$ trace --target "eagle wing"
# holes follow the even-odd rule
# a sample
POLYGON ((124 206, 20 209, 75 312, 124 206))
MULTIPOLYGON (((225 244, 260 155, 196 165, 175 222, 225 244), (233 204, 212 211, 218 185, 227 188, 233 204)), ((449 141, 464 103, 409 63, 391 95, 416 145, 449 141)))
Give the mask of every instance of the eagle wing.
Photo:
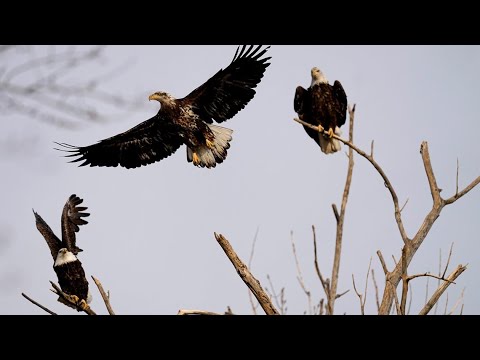
POLYGON ((338 105, 338 106, 334 108, 337 113, 337 126, 340 127, 345 124, 346 120, 347 102, 347 96, 342 85, 341 84, 337 79, 334 83, 333 88, 333 92, 335 97, 336 97, 338 105))
POLYGON ((207 81, 181 100, 192 104, 197 113, 206 123, 212 123, 214 119, 218 124, 231 118, 246 106, 256 93, 253 89, 260 83, 266 69, 271 64, 267 62, 271 57, 260 58, 265 54, 269 47, 262 50, 260 45, 254 49, 253 44, 247 49, 245 44, 240 51, 239 46, 232 61, 225 69, 220 70, 207 81))
POLYGON ((294 102, 294 110, 301 118, 304 113, 307 106, 306 101, 307 103, 307 98, 308 90, 307 90, 301 86, 297 86, 295 93, 294 102))
POLYGON ((62 247, 68 248, 68 250, 76 255, 83 250, 76 246, 76 237, 75 233, 79 231, 79 226, 82 225, 88 224, 88 222, 82 218, 87 217, 91 214, 83 212, 88 208, 79 206, 84 200, 73 194, 72 194, 64 206, 61 219, 62 235, 62 247))
POLYGON ((157 115, 149 119, 127 131, 109 138, 102 140, 95 144, 83 147, 78 147, 63 143, 55 143, 67 149, 56 149, 72 153, 66 157, 78 157, 70 162, 75 162, 84 161, 80 166, 85 166, 116 167, 119 165, 128 169, 150 164, 162 160, 172 154, 184 143, 173 123, 167 119, 163 117, 160 110, 157 115))
POLYGON ((55 260, 57 256, 58 252, 62 246, 61 242, 48 225, 39 214, 33 211, 35 218, 36 222, 36 226, 39 232, 41 233, 50 249, 52 257, 55 260))

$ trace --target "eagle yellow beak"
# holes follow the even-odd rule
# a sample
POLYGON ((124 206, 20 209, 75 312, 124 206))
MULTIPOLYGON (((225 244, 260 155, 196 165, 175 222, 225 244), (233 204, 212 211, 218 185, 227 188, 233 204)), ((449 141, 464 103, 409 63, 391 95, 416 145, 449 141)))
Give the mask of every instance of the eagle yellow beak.
POLYGON ((155 94, 150 95, 148 99, 150 100, 148 101, 155 100, 159 101, 160 98, 159 95, 158 95, 154 93, 155 94))

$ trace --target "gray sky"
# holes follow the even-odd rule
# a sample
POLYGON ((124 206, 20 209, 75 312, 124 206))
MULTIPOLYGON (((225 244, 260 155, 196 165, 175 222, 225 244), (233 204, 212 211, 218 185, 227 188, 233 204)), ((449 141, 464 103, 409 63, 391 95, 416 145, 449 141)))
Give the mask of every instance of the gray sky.
MULTIPOLYGON (((237 116, 221 125, 235 130, 227 159, 215 169, 200 169, 187 162, 184 146, 166 160, 138 169, 76 167, 54 150, 53 140, 84 146, 126 130, 156 114, 160 104, 146 100, 152 92, 162 90, 182 98, 231 61, 237 46, 112 46, 107 49, 108 60, 65 78, 71 84, 87 76, 104 73, 130 59, 135 61, 118 76, 100 85, 104 90, 145 100, 136 110, 107 118, 102 124, 84 122, 78 131, 66 130, 17 115, 2 115, 0 164, 2 171, 0 222, 0 306, 4 314, 40 314, 44 313, 21 297, 22 291, 56 312, 67 314, 76 313, 60 304, 49 290, 49 280, 57 281, 48 247, 34 225, 33 207, 60 236, 60 215, 64 204, 72 192, 82 197, 91 214, 88 225, 82 227, 77 239, 84 252, 79 255, 87 274, 96 276, 110 292, 112 305, 118 314, 176 314, 179 309, 201 309, 223 313, 229 305, 236 314, 251 314, 248 290, 213 237, 214 232, 225 234, 241 259, 248 261, 255 232, 259 230, 251 271, 269 291, 268 274, 277 293, 284 287, 288 314, 301 314, 309 309, 307 299, 299 285, 290 240, 292 230, 303 275, 315 303, 324 295, 313 266, 312 224, 317 227, 320 266, 324 274, 330 277, 336 227, 330 204, 340 204, 348 162, 344 151, 327 157, 293 119, 293 98, 296 86, 309 86, 311 67, 318 66, 331 82, 341 80, 351 104, 356 103, 355 144, 366 151, 375 139, 375 157, 390 178, 402 203, 410 199, 402 214, 408 235, 412 238, 433 203, 419 152, 421 142, 427 140, 437 181, 445 198, 455 193, 456 160, 460 162, 460 189, 480 175, 479 150, 477 145, 480 46, 272 46, 268 53, 272 58, 254 99, 237 116)), ((395 223, 391 198, 379 175, 366 160, 357 155, 345 224, 339 291, 352 290, 336 302, 336 314, 357 314, 361 311, 351 283, 353 273, 362 292, 370 259, 382 291, 384 282, 376 251, 381 250, 391 270, 393 263, 392 255, 399 259, 402 242, 395 223)), ((409 273, 438 272, 439 250, 445 262, 451 243, 455 243, 449 270, 468 262, 468 268, 448 291, 448 311, 452 308, 465 287, 464 314, 480 314, 479 245, 479 215, 480 193, 478 187, 456 203, 445 208, 409 268, 409 273)), ((412 312, 417 314, 425 301, 425 278, 414 282, 412 312)), ((93 297, 92 308, 101 313, 107 313, 95 285, 90 281, 93 297)), ((370 281, 366 309, 369 314, 376 311, 373 287, 370 281)), ((5 61, 15 65, 20 54, 12 51, 5 61)), ((446 297, 442 298, 439 310, 443 314, 446 297)), ((428 282, 432 294, 436 280, 428 282)))

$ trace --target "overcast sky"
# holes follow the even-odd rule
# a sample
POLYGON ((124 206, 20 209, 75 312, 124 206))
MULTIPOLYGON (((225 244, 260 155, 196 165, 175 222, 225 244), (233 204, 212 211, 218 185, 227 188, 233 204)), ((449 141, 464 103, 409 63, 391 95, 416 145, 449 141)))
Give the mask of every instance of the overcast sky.
MULTIPOLYGON (((60 237, 60 216, 64 203, 73 192, 82 198, 90 213, 89 224, 82 227, 76 239, 84 252, 79 255, 88 276, 95 275, 110 292, 112 305, 118 314, 176 314, 179 309, 201 309, 223 313, 229 305, 237 314, 252 314, 248 290, 213 237, 213 232, 224 234, 243 261, 248 261, 257 228, 258 234, 251 270, 263 286, 277 293, 284 287, 288 315, 308 312, 308 301, 298 282, 290 235, 292 230, 304 281, 316 303, 324 295, 313 266, 312 224, 317 228, 320 267, 325 276, 330 276, 335 237, 335 221, 330 205, 341 201, 348 161, 345 150, 327 157, 294 120, 293 99, 296 86, 310 86, 310 69, 317 65, 331 82, 341 80, 350 104, 356 103, 355 143, 366 151, 375 139, 375 157, 393 183, 402 204, 409 199, 402 214, 408 235, 413 237, 433 203, 419 152, 421 141, 428 141, 433 168, 444 198, 454 195, 457 157, 460 163, 459 188, 463 188, 480 175, 478 106, 480 98, 480 46, 272 46, 268 52, 272 59, 252 101, 238 115, 221 125, 235 130, 226 161, 213 169, 200 169, 187 162, 185 147, 160 162, 139 169, 78 167, 68 163, 54 147, 54 141, 86 146, 126 130, 156 114, 159 102, 148 102, 148 96, 155 91, 164 91, 181 98, 231 62, 237 46, 112 46, 107 49, 106 60, 65 77, 69 85, 105 73, 127 62, 120 74, 99 84, 102 90, 142 100, 136 109, 113 116, 108 108, 104 123, 83 122, 75 132, 11 113, 1 115, 0 147, 1 185, 0 250, 0 310, 7 314, 41 314, 45 313, 21 297, 22 291, 59 314, 77 313, 57 302, 50 290, 49 280, 57 281, 48 247, 35 227, 33 207, 60 237)), ((336 302, 336 314, 360 314, 360 309, 352 285, 352 273, 362 291, 370 258, 381 291, 385 280, 375 251, 381 250, 390 269, 401 254, 402 241, 395 222, 391 197, 376 170, 364 159, 357 155, 345 223, 339 291, 352 290, 336 302)), ((408 273, 438 272, 440 249, 443 263, 453 242, 454 248, 449 271, 468 262, 468 268, 448 290, 448 312, 452 309, 464 289, 464 314, 480 314, 480 237, 480 189, 475 189, 457 202, 445 208, 410 265, 408 273)), ((425 301, 426 279, 414 280, 411 313, 418 313, 425 301)), ((25 53, 14 50, 2 55, 5 67, 24 61, 25 53)), ((90 281, 93 297, 92 308, 99 313, 107 313, 95 285, 90 281)), ((369 282, 366 312, 376 313, 373 283, 369 282)), ((445 311, 446 296, 440 301, 439 314, 445 311)), ((430 295, 438 282, 429 281, 430 295)))

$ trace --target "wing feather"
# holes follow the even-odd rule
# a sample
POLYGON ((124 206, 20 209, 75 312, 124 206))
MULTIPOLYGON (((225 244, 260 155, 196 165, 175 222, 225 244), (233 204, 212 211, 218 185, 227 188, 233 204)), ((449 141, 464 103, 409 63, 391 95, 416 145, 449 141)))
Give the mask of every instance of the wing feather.
POLYGON ((83 161, 80 166, 116 167, 119 165, 126 168, 134 168, 150 164, 161 160, 171 155, 182 145, 183 141, 174 125, 163 116, 161 110, 157 115, 149 119, 125 132, 106 139, 102 140, 95 144, 83 147, 78 147, 63 143, 55 143, 63 147, 63 149, 56 149, 71 153, 65 157, 76 157, 71 162, 78 162, 83 161))
POLYGON ((245 44, 239 53, 240 46, 238 47, 231 63, 224 69, 220 70, 208 80, 180 101, 191 103, 194 109, 197 113, 205 122, 210 123, 214 121, 220 123, 231 118, 246 106, 256 93, 254 89, 260 83, 266 69, 271 64, 267 62, 271 57, 260 58, 265 54, 269 47, 262 49, 262 45, 257 46, 255 49, 253 45, 247 48, 245 44))
POLYGON ((79 198, 76 194, 72 194, 67 201, 64 206, 62 213, 61 221, 62 233, 62 246, 68 249, 71 253, 77 254, 83 250, 79 248, 76 244, 76 237, 75 233, 79 231, 79 226, 84 225, 89 223, 82 218, 90 216, 90 214, 83 212, 88 207, 77 207, 77 205, 83 203, 83 199, 79 198))
POLYGON ((337 124, 335 124, 339 127, 345 124, 346 120, 346 115, 348 103, 347 102, 347 96, 342 85, 340 81, 336 80, 333 86, 333 90, 339 106, 337 108, 336 106, 337 112, 337 124))
POLYGON ((48 225, 39 214, 33 211, 35 218, 36 222, 36 226, 38 230, 44 238, 51 252, 51 254, 54 260, 56 259, 58 252, 62 246, 61 242, 48 225))

